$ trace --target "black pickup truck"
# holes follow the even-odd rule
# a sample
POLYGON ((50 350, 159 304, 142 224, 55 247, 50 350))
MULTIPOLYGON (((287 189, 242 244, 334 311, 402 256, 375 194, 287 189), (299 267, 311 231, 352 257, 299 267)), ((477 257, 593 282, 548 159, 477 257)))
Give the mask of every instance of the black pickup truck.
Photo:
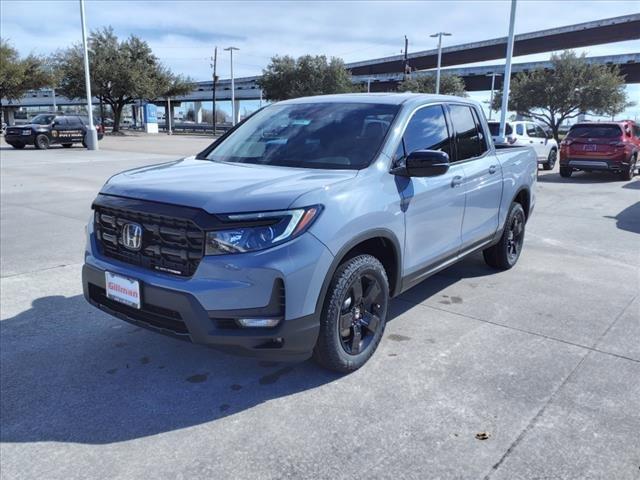
MULTIPOLYGON (((80 143, 86 147, 85 136, 88 129, 88 121, 87 117, 76 115, 40 114, 34 117, 29 124, 7 127, 5 135, 5 141, 16 149, 21 149, 28 145, 33 145, 38 149, 46 149, 53 144, 60 144, 64 147, 70 148, 74 143, 80 143)), ((103 133, 98 126, 98 138, 102 139, 103 133)))

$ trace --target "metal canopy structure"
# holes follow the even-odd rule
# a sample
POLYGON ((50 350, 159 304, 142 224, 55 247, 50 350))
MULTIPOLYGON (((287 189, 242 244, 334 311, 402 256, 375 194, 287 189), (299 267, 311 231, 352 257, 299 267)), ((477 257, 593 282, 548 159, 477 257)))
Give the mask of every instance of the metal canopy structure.
MULTIPOLYGON (((513 56, 519 56, 624 41, 640 39, 640 13, 606 19, 516 35, 513 56)), ((504 58, 507 44, 507 36, 489 40, 447 47, 442 49, 442 66, 452 66, 504 58)), ((365 75, 404 72, 404 56, 394 56, 346 64, 354 75, 365 75)), ((436 68, 437 62, 437 48, 432 50, 417 52, 407 56, 412 69, 420 70, 436 68)))

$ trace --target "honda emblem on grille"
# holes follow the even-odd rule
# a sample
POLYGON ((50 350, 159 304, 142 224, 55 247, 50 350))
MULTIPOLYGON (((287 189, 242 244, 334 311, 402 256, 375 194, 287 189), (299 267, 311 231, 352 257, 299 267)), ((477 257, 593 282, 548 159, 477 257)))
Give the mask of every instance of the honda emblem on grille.
POLYGON ((123 245, 128 249, 136 251, 140 250, 142 241, 142 229, 141 225, 134 223, 126 223, 123 227, 121 238, 123 245))

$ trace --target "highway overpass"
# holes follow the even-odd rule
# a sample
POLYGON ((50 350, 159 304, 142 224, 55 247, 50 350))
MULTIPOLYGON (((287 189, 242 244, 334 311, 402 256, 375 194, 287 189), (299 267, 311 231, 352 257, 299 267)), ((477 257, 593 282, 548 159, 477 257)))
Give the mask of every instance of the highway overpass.
MULTIPOLYGON (((640 39, 640 13, 533 32, 515 35, 513 57, 533 54, 639 39, 640 39)), ((507 36, 488 40, 446 47, 442 48, 442 67, 451 66, 505 58, 507 36)), ((404 60, 402 55, 388 57, 347 64, 353 75, 368 75, 386 73, 404 72, 404 60)), ((408 63, 413 70, 420 70, 437 68, 437 49, 408 54, 408 63)))

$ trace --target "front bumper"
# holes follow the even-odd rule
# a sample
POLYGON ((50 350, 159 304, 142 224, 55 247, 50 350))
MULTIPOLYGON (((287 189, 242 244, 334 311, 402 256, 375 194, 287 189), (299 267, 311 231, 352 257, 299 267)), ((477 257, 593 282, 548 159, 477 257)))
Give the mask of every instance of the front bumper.
POLYGON ((10 144, 23 144, 28 145, 34 143, 34 135, 23 135, 9 134, 5 134, 5 141, 10 144))
POLYGON ((324 245, 308 233, 288 243, 265 251, 245 254, 204 257, 192 277, 185 278, 146 269, 101 256, 90 223, 87 247, 82 275, 84 296, 91 304, 112 315, 133 324, 178 338, 233 353, 280 361, 299 361, 310 357, 318 336, 319 326, 318 298, 333 257, 324 245), (105 297, 105 272, 108 271, 136 279, 140 282, 142 305, 140 310, 123 305, 105 297), (257 318, 282 316, 283 320, 274 328, 242 328, 235 323, 236 318, 257 318))

